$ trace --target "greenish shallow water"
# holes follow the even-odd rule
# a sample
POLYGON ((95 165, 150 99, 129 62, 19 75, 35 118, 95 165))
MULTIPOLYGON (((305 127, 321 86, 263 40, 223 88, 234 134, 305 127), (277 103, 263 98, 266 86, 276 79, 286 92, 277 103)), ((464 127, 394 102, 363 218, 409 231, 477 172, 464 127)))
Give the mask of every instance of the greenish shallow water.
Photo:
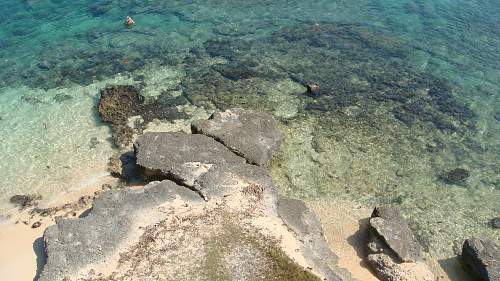
POLYGON ((281 190, 298 197, 344 197, 367 204, 391 203, 400 205, 421 241, 430 251, 443 256, 451 255, 464 238, 472 236, 488 237, 500 242, 500 233, 488 226, 489 219, 500 215, 500 124, 500 3, 496 1, 343 1, 339 0, 323 1, 122 1, 6 0, 0 14, 4 22, 0 34, 0 123, 2 158, 0 165, 0 210, 8 210, 8 197, 20 193, 40 193, 47 199, 59 192, 80 188, 105 175, 103 168, 116 149, 111 146, 109 127, 98 121, 95 108, 99 90, 107 84, 130 84, 138 86, 146 96, 182 95, 194 106, 209 111, 236 106, 270 111, 279 119, 284 135, 283 149, 271 170, 281 190), (443 175, 456 168, 468 169, 471 176, 464 184, 450 184, 443 181, 443 175), (319 83, 322 90, 318 96, 305 94, 303 83, 319 83), (129 14, 138 22, 132 29, 125 28, 122 21, 129 14))

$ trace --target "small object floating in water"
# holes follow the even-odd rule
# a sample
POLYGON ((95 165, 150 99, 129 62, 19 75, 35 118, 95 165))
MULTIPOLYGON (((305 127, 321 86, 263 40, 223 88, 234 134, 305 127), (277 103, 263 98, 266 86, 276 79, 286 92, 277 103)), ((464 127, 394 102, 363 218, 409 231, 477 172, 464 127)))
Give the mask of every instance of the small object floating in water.
POLYGON ((320 90, 320 86, 318 84, 314 83, 308 83, 310 84, 306 84, 307 92, 308 94, 312 94, 315 95, 319 94, 320 90))
POLYGON ((128 27, 129 27, 135 24, 135 21, 129 16, 127 16, 125 21, 125 25, 128 27))

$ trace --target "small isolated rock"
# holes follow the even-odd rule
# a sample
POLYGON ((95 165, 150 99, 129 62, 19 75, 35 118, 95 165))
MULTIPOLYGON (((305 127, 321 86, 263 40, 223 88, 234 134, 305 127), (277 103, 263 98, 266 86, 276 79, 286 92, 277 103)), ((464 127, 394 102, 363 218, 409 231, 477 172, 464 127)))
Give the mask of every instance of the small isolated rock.
POLYGON ((32 228, 37 228, 41 226, 41 222, 38 221, 38 222, 33 223, 31 227, 32 228))
POLYGON ((113 177, 121 177, 122 171, 122 163, 120 159, 121 158, 114 156, 116 157, 110 157, 109 159, 108 166, 108 170, 113 177))
POLYGON ((249 162, 261 166, 267 166, 275 153, 277 152, 281 144, 281 135, 278 129, 276 120, 270 114, 240 109, 230 109, 223 112, 214 113, 209 120, 197 120, 192 123, 192 128, 194 133, 200 133, 212 137, 223 144, 235 153, 245 158, 249 162))
POLYGON ((449 184, 462 185, 466 184, 470 177, 470 173, 468 170, 461 168, 457 168, 447 172, 443 175, 443 179, 445 183, 449 184))
POLYGON ((474 238, 470 239, 465 239, 462 250, 462 261, 466 270, 467 270, 479 280, 486 281, 500 281, 500 247, 490 240, 477 239, 474 238))
POLYGON ((11 197, 9 201, 13 204, 20 208, 20 209, 24 209, 28 207, 33 206, 34 202, 41 199, 41 196, 33 195, 15 195, 11 197))
POLYGON ((314 95, 318 95, 320 92, 320 86, 318 84, 314 83, 310 83, 306 85, 308 95, 309 94, 314 95))
POLYGON ((496 229, 500 229, 500 217, 496 217, 492 219, 491 219, 490 223, 491 227, 496 229))
POLYGON ((434 275, 425 264, 421 262, 409 263, 399 263, 395 262, 392 258, 384 254, 374 254, 368 256, 368 261, 371 266, 376 269, 377 276, 382 280, 391 281, 433 281, 437 280, 434 275))

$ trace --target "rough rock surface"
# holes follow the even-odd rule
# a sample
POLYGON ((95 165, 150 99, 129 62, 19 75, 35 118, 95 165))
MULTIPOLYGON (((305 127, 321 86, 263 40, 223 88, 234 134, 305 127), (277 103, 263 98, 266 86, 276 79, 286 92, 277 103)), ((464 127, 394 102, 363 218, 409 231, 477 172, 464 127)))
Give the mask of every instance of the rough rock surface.
POLYGON ((104 122, 111 123, 113 142, 120 147, 126 147, 131 144, 135 134, 141 132, 145 125, 155 119, 164 120, 172 120, 182 118, 187 118, 186 114, 179 112, 176 106, 179 102, 175 100, 166 100, 166 98, 159 99, 152 102, 146 103, 144 98, 134 86, 128 85, 113 85, 108 86, 101 90, 98 108, 100 119, 104 122), (130 122, 131 117, 141 117, 134 120, 139 122, 130 122))
POLYGON ((272 158, 275 152, 277 152, 281 143, 281 135, 278 129, 275 119, 269 114, 261 112, 250 111, 236 108, 214 113, 209 120, 199 120, 192 123, 193 132, 207 135, 214 138, 222 143, 237 154, 245 158, 249 162, 261 166, 267 166, 272 158))
POLYGON ((125 124, 129 117, 139 114, 140 108, 144 100, 135 87, 127 85, 112 85, 114 86, 109 86, 101 90, 101 93, 98 108, 100 117, 103 122, 109 122, 113 124, 125 124))
POLYGON ((56 225, 48 227, 44 234, 44 238, 47 255, 47 262, 39 280, 44 281, 62 280, 65 276, 73 274, 77 270, 89 264, 103 261, 119 247, 119 243, 131 232, 134 221, 142 210, 154 208, 179 198, 194 204, 202 202, 201 198, 194 192, 169 181, 165 181, 159 184, 151 184, 140 190, 111 190, 95 200, 91 212, 85 217, 78 219, 65 219, 58 221, 56 225))
POLYGON ((39 280, 194 280, 263 281, 267 280, 288 281, 352 280, 349 274, 336 266, 337 257, 332 253, 323 237, 320 225, 312 212, 300 201, 278 197, 272 181, 265 168, 249 164, 222 144, 207 136, 199 134, 171 133, 149 133, 141 136, 135 146, 137 161, 150 176, 162 177, 170 180, 155 181, 138 190, 124 189, 109 191, 96 200, 88 216, 76 219, 62 219, 45 231, 44 238, 48 260, 39 280))
POLYGON ((248 164, 245 160, 232 152, 222 144, 207 136, 199 134, 173 133, 146 133, 138 138, 134 147, 136 152, 137 164, 147 169, 146 171, 153 177, 159 177, 168 178, 197 190, 205 197, 219 196, 231 190, 231 187, 247 182, 265 186, 272 186, 272 181, 264 168, 248 164))
POLYGON ((420 246, 414 237, 406 221, 397 208, 389 206, 381 206, 375 208, 370 219, 370 231, 367 244, 368 262, 379 278, 384 281, 430 281, 435 280, 435 276, 426 264, 418 260, 420 256, 420 246))
POLYGON ((394 261, 390 256, 383 254, 373 254, 368 256, 368 261, 371 266, 376 269, 376 272, 379 278, 379 279, 387 281, 435 281, 436 279, 434 275, 425 264, 421 262, 399 263, 394 261))
POLYGON ((384 252, 383 248, 386 246, 394 253, 399 262, 413 262, 418 259, 420 252, 420 246, 414 237, 406 221, 397 208, 386 206, 383 206, 374 208, 370 221, 372 236, 378 240, 383 241, 385 245, 377 244, 375 252, 384 252))
POLYGON ((500 281, 500 247, 490 240, 474 239, 468 239, 464 241, 462 252, 462 261, 466 269, 474 275, 478 280, 489 281, 500 281))

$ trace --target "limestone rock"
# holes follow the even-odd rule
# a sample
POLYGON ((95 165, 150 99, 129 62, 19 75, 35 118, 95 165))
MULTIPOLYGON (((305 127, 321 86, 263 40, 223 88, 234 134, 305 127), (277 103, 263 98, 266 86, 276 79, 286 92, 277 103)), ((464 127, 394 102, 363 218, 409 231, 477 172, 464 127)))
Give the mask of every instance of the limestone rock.
POLYGON ((414 237, 406 221, 397 208, 389 206, 381 206, 375 208, 370 219, 370 231, 367 245, 368 261, 381 281, 432 281, 436 280, 434 275, 427 265, 419 260, 421 252, 420 246, 414 237))
POLYGON ((392 256, 399 262, 413 262, 418 259, 420 252, 420 246, 414 237, 406 221, 397 208, 388 206, 375 207, 370 220, 370 236, 371 238, 369 250, 373 253, 381 253, 383 252, 392 256))
POLYGON ((219 196, 229 191, 234 187, 251 184, 267 188, 273 186, 271 178, 263 168, 249 164, 242 158, 233 153, 222 144, 207 136, 199 134, 171 133, 146 133, 138 138, 134 146, 138 165, 142 166, 151 177, 161 177, 171 179, 181 184, 195 189, 207 198, 211 196, 219 196))
POLYGON ((139 94, 138 90, 135 87, 127 85, 112 85, 114 86, 109 86, 101 90, 101 93, 98 108, 100 117, 103 122, 109 122, 113 124, 125 124, 129 117, 136 115, 139 113, 141 105, 144 100, 143 96, 139 94))
POLYGON ((48 227, 44 233, 44 238, 47 257, 47 262, 40 277, 39 281, 49 281, 60 280, 89 264, 102 262, 118 248, 121 241, 134 230, 131 227, 135 219, 143 210, 157 207, 167 202, 171 202, 178 198, 194 204, 204 202, 196 193, 184 187, 179 186, 169 180, 160 183, 154 182, 137 191, 131 190, 111 190, 96 199, 90 212, 86 217, 75 219, 63 219, 58 221, 56 225, 48 227))
POLYGON ((465 239, 462 250, 462 261, 466 269, 472 273, 478 280, 487 281, 500 281, 500 247, 491 240, 475 239, 465 239))
POLYGON ((237 108, 215 113, 212 116, 209 120, 199 120, 192 123, 193 132, 207 135, 214 138, 222 143, 235 153, 242 156, 249 162, 261 166, 267 166, 275 153, 277 152, 281 143, 281 136, 275 120, 270 114, 240 109, 237 108))
POLYGON ((421 262, 401 263, 396 262, 389 256, 385 254, 373 254, 368 256, 368 261, 370 265, 374 268, 377 275, 381 280, 386 281, 434 281, 437 279, 434 275, 429 269, 426 264, 421 262))

